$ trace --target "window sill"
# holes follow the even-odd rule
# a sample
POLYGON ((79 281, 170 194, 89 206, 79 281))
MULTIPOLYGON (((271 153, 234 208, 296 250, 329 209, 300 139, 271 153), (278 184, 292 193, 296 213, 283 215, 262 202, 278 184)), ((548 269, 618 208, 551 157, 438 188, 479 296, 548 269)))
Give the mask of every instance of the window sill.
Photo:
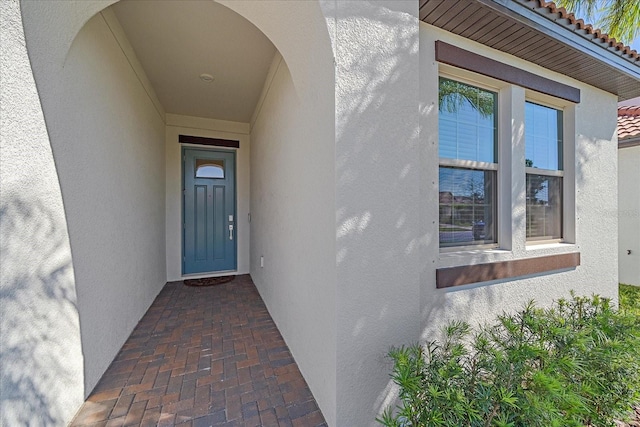
POLYGON ((441 250, 439 254, 439 267, 450 267, 464 265, 484 263, 511 260, 515 256, 511 250, 507 250, 494 246, 492 247, 460 248, 454 251, 447 248, 445 251, 441 250))
POLYGON ((553 250, 555 254, 555 252, 560 252, 575 251, 578 247, 573 243, 569 243, 558 241, 551 241, 547 242, 543 242, 539 243, 535 242, 528 242, 526 245, 526 252, 532 251, 530 252, 553 250))
MULTIPOLYGON (((570 244, 561 244, 555 243, 554 247, 562 245, 567 249, 560 252, 554 251, 550 254, 538 252, 535 256, 518 259, 499 260, 452 267, 436 268, 436 288, 445 288, 519 277, 534 275, 575 268, 580 265, 580 253, 575 251, 575 245, 570 244)), ((512 252, 502 251, 508 254, 512 252)))
POLYGON ((504 250, 501 250, 497 244, 489 244, 485 245, 476 245, 460 246, 440 247, 439 252, 441 257, 451 254, 455 255, 459 254, 472 255, 490 252, 494 251, 505 252, 504 250))

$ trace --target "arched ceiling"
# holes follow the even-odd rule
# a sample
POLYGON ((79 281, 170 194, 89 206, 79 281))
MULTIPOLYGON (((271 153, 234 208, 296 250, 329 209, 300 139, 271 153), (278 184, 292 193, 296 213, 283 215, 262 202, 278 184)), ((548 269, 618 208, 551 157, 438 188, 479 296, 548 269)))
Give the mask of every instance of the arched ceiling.
POLYGON ((169 113, 243 122, 249 122, 259 97, 276 49, 266 36, 251 23, 231 10, 211 0, 171 0, 155 2, 128 0, 123 0, 111 6, 165 110, 169 113), (215 81, 209 83, 202 81, 199 76, 204 73, 212 75, 215 81))

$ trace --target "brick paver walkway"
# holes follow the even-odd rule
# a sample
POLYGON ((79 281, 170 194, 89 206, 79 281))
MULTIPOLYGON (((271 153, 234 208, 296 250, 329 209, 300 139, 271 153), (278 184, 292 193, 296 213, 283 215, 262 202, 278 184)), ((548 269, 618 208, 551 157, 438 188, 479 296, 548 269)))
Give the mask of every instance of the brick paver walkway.
POLYGON ((73 421, 72 426, 174 425, 193 426, 327 426, 306 383, 250 278, 246 275, 237 277, 233 282, 209 287, 187 287, 181 282, 168 282, 139 323, 73 421))

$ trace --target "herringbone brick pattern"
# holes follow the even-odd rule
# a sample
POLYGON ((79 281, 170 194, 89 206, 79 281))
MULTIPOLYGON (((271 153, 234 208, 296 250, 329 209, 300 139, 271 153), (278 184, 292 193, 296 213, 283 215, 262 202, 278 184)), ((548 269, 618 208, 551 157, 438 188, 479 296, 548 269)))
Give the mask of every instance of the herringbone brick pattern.
POLYGON ((306 383, 250 278, 246 275, 237 277, 233 282, 211 287, 186 287, 180 282, 167 283, 120 351, 73 421, 71 426, 125 426, 134 425, 157 426, 327 426, 306 383))

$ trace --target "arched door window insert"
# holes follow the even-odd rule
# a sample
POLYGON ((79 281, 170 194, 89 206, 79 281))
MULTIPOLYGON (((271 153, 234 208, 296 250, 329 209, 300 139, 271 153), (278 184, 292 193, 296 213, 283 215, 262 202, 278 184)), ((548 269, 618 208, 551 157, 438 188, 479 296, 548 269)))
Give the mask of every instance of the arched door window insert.
POLYGON ((195 177, 198 178, 225 179, 225 173, 224 160, 196 159, 195 159, 195 177))

